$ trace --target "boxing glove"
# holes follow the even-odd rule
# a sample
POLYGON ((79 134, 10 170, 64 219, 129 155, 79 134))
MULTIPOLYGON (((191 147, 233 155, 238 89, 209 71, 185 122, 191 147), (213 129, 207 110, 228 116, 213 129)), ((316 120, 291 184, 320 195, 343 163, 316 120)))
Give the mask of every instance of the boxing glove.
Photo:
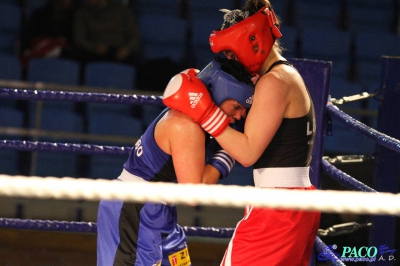
POLYGON ((229 155, 225 150, 220 150, 215 153, 215 154, 210 161, 209 164, 215 167, 221 174, 221 179, 225 177, 229 174, 233 167, 235 163, 235 160, 231 157, 229 155))
POLYGON ((222 133, 229 124, 229 120, 226 114, 213 102, 209 93, 204 83, 193 74, 179 73, 173 77, 167 85, 163 95, 163 103, 168 107, 181 112, 187 115, 202 126, 202 128, 212 136, 216 137, 222 133))
POLYGON ((189 74, 187 75, 191 76, 197 76, 197 74, 201 71, 199 70, 194 68, 190 68, 185 70, 184 70, 179 73, 189 74))
POLYGON ((217 169, 220 173, 220 179, 222 179, 228 175, 232 169, 235 164, 235 160, 226 153, 214 138, 213 139, 212 137, 207 146, 207 163, 211 165, 217 169))

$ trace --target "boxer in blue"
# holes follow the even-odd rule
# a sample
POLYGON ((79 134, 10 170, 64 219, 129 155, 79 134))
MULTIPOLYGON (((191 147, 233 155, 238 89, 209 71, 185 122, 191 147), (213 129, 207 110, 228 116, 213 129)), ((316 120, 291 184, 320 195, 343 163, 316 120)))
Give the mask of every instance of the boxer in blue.
MULTIPOLYGON (((118 180, 125 182, 166 182, 215 184, 219 179, 227 176, 232 168, 235 162, 224 150, 219 147, 210 151, 211 147, 215 147, 216 142, 193 119, 178 111, 167 108, 155 119, 137 142, 123 168, 118 180)), ((118 201, 100 201, 98 213, 97 266, 125 265, 145 266, 160 265, 187 266, 191 265, 185 234, 182 229, 177 223, 177 211, 174 205, 159 203, 147 203, 141 204, 118 201)), ((202 86, 206 86, 213 100, 229 118, 229 123, 233 124, 246 116, 246 110, 250 108, 252 102, 254 87, 249 75, 238 61, 217 57, 200 72, 194 69, 190 69, 180 73, 185 79, 200 81, 202 86)), ((203 95, 189 93, 189 100, 185 104, 196 106, 203 95)))

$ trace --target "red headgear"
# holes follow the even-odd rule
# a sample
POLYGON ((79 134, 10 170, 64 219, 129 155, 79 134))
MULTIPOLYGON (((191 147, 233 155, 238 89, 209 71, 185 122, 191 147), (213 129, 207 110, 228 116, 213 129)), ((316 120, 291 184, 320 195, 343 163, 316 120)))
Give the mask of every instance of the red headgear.
POLYGON ((276 24, 277 20, 274 11, 269 9, 268 7, 264 7, 256 13, 226 29, 220 30, 214 30, 211 34, 209 39, 211 50, 215 53, 219 53, 225 51, 230 51, 234 52, 239 62, 243 64, 251 75, 256 75, 264 62, 273 46, 276 39, 282 36, 278 26, 276 24))

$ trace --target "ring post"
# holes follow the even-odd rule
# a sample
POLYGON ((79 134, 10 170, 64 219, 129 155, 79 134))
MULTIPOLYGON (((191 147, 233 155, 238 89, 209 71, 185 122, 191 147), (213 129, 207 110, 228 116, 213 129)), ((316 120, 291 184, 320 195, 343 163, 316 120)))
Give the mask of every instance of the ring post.
POLYGON ((312 154, 312 158, 310 174, 311 183, 317 188, 321 188, 321 178, 322 164, 323 148, 325 129, 325 120, 326 106, 328 99, 330 79, 332 64, 331 62, 305 59, 291 59, 288 61, 292 62, 302 76, 312 98, 315 110, 316 130, 314 142, 314 148, 312 154))
MULTIPOLYGON (((383 56, 380 89, 381 87, 381 97, 382 101, 379 105, 377 130, 394 138, 400 139, 400 74, 400 57, 393 57, 383 56)), ((400 154, 392 150, 376 144, 375 152, 377 160, 374 171, 373 188, 380 192, 386 192, 399 193, 400 154)), ((395 249, 396 218, 389 216, 371 216, 372 225, 369 236, 369 245, 374 246, 378 248, 382 245, 387 245, 389 249, 395 249)), ((381 260, 379 265, 394 265, 393 261, 384 256, 385 261, 381 260)), ((394 254, 399 256, 399 252, 394 254)), ((373 263, 368 264, 373 266, 373 263)), ((400 259, 398 256, 397 261, 400 259)))
MULTIPOLYGON (((316 188, 321 189, 321 184, 322 158, 323 154, 323 147, 325 132, 325 126, 326 106, 328 99, 330 79, 332 64, 332 62, 314 60, 304 59, 291 59, 288 61, 292 62, 302 76, 313 101, 315 112, 316 131, 314 141, 314 146, 312 154, 312 160, 310 166, 310 181, 316 188)), ((316 251, 315 245, 314 244, 313 254, 309 266, 315 265, 316 251)))

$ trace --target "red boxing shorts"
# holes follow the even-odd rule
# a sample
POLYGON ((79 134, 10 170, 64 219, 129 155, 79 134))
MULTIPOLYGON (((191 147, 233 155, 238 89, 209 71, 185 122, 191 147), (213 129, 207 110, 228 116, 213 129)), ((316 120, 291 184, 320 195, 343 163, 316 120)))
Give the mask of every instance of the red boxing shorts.
MULTIPOLYGON (((265 265, 274 266, 285 266, 289 265, 304 266, 308 266, 311 258, 313 247, 319 226, 320 218, 320 212, 315 212, 292 210, 285 210, 262 208, 247 207, 245 211, 244 217, 237 225, 222 262, 221 266, 265 265)), ((316 188, 310 187, 292 188, 295 189, 310 190, 316 188)))

